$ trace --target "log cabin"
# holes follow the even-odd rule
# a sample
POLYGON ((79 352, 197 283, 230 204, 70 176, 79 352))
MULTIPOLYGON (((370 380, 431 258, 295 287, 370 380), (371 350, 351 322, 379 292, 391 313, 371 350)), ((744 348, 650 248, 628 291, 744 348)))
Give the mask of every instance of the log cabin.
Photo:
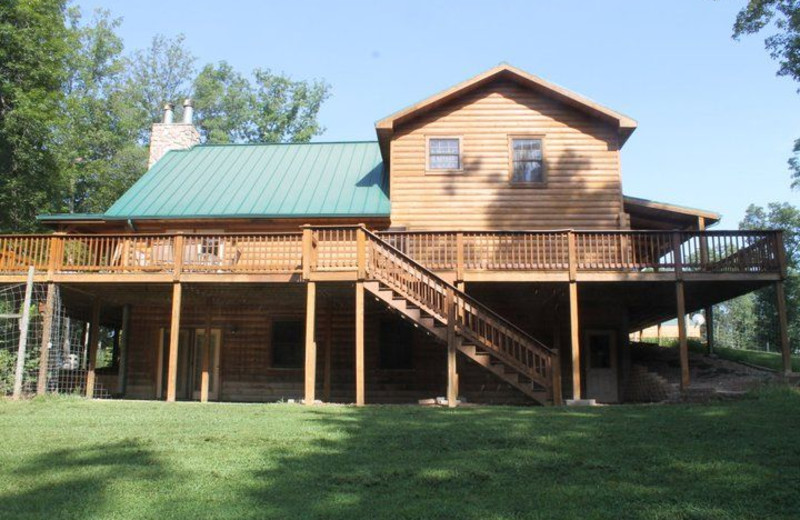
MULTIPOLYGON (((69 315, 88 323, 89 339, 81 392, 96 397, 101 385, 116 397, 138 399, 265 402, 286 399, 314 402, 399 403, 440 396, 452 407, 461 399, 479 403, 560 404, 566 400, 624 401, 631 371, 629 333, 678 317, 682 390, 690 387, 685 315, 704 310, 710 322, 712 305, 771 284, 777 288, 785 369, 790 370, 783 290, 786 268, 781 231, 709 231, 721 219, 717 213, 626 196, 621 183, 620 152, 638 124, 633 119, 505 63, 376 122, 376 141, 202 145, 187 101, 182 122, 174 122, 170 104, 152 131, 149 170, 104 213, 41 215, 53 234, 3 236, 0 242, 0 283, 19 283, 32 265, 35 279, 60 294, 69 315), (99 326, 119 330, 119 354, 108 376, 95 374, 99 326)), ((44 379, 56 377, 47 345, 41 352, 44 379)))

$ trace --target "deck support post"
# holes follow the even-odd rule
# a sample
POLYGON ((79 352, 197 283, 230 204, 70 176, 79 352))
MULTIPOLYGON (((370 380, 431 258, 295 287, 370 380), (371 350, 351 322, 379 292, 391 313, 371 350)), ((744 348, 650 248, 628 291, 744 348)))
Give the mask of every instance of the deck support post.
POLYGON ((210 380, 211 376, 210 372, 211 356, 211 301, 208 301, 206 305, 205 330, 202 348, 201 382, 200 389, 200 403, 207 403, 209 398, 210 380))
POLYGON ((578 298, 577 283, 573 281, 569 283, 569 292, 571 343, 572 375, 573 399, 578 400, 582 398, 581 377, 580 335, 578 298))
POLYGON ((120 330, 119 348, 118 387, 118 395, 125 396, 127 389, 127 372, 129 341, 131 304, 125 304, 122 309, 122 322, 120 330))
POLYGON ((456 332, 456 311, 454 290, 448 287, 446 296, 447 300, 447 364, 447 395, 448 407, 453 408, 457 406, 458 389, 457 358, 457 353, 460 339, 456 332))
POLYGON ((792 369, 791 348, 788 333, 788 324, 786 306, 786 301, 784 283, 782 280, 775 283, 775 288, 777 311, 778 315, 779 333, 784 375, 791 375, 792 369))
POLYGON ((679 340, 679 351, 681 371, 681 380, 680 385, 681 391, 685 391, 689 388, 690 380, 688 349, 686 323, 685 296, 684 283, 681 279, 676 282, 676 300, 677 320, 679 340))
POLYGON ((179 342, 182 296, 182 286, 180 282, 173 282, 172 308, 170 329, 169 352, 167 374, 167 389, 166 402, 175 402, 177 390, 178 361, 179 357, 179 342))
POLYGON ((55 294, 56 288, 53 282, 47 283, 47 293, 44 313, 42 323, 42 335, 40 347, 40 355, 38 376, 37 383, 37 395, 45 395, 47 388, 47 377, 49 365, 49 358, 52 335, 53 316, 55 308, 55 294))
POLYGON ((356 290, 355 335, 356 345, 355 343, 356 397, 356 406, 362 406, 365 404, 365 375, 364 342, 365 338, 364 323, 364 288, 363 281, 356 281, 356 290))
POLYGON ((88 349, 88 358, 86 388, 86 397, 91 398, 94 396, 96 373, 95 374, 99 335, 101 304, 99 298, 95 297, 93 301, 92 312, 89 332, 88 349))
POLYGON ((306 312, 305 339, 304 405, 313 405, 315 401, 316 367, 317 355, 317 350, 315 334, 316 316, 316 283, 310 280, 307 284, 306 312))
POLYGON ((331 373, 332 351, 332 339, 333 317, 333 308, 329 298, 327 304, 325 332, 323 376, 323 402, 330 402, 331 398, 331 373))

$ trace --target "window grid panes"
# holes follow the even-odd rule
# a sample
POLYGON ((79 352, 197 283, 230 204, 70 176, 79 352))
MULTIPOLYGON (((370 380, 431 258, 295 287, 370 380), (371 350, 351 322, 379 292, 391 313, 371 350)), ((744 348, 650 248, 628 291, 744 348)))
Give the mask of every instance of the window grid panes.
POLYGON ((542 144, 541 139, 512 139, 513 163, 512 182, 527 183, 544 183, 543 163, 542 144))
POLYGON ((433 170, 456 170, 460 169, 460 140, 457 138, 433 138, 429 140, 429 168, 433 170))

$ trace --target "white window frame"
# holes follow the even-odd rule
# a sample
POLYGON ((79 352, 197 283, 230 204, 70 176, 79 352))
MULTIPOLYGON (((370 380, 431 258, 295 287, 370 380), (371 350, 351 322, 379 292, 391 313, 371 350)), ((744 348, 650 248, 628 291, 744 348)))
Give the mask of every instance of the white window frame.
POLYGON ((459 174, 464 172, 463 163, 463 158, 464 154, 463 149, 463 138, 459 135, 426 135, 426 146, 425 155, 426 173, 435 175, 438 174, 459 174), (459 167, 455 169, 449 168, 431 168, 431 151, 430 140, 440 140, 442 139, 458 140, 458 159, 459 167))

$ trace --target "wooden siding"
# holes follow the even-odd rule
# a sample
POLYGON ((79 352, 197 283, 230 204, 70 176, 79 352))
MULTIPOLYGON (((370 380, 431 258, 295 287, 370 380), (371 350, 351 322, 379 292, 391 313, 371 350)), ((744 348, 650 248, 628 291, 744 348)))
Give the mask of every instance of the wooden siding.
MULTIPOLYGON (((303 399, 303 369, 276 369, 271 367, 271 325, 274 320, 304 319, 304 286, 297 285, 297 289, 263 290, 264 298, 260 302, 246 301, 234 305, 225 295, 211 309, 211 326, 222 330, 220 369, 220 400, 252 402, 303 399)), ((379 328, 382 320, 400 320, 381 305, 368 298, 365 325, 366 403, 413 403, 419 399, 444 396, 446 388, 446 347, 415 328, 412 338, 412 370, 384 370, 379 367, 379 328)), ((317 363, 316 396, 322 399, 328 313, 332 311, 331 328, 331 402, 353 402, 355 398, 355 313, 354 290, 340 288, 330 292, 323 288, 318 296, 317 317, 317 363)), ((128 398, 155 399, 160 331, 169 327, 169 306, 132 306, 128 364, 128 398)), ((460 355, 459 368, 462 395, 472 402, 530 404, 530 400, 491 373, 460 355)), ((195 301, 186 305, 182 311, 181 329, 203 328, 207 311, 202 303, 195 301)))
POLYGON ((391 145, 391 174, 392 226, 413 229, 551 229, 568 228, 591 229, 627 229, 627 221, 623 214, 617 130, 609 124, 507 81, 497 81, 422 116, 398 129, 391 145), (512 187, 509 183, 509 136, 542 135, 547 183, 545 187, 512 187), (437 136, 461 136, 463 173, 441 174, 426 172, 426 137, 437 136))

